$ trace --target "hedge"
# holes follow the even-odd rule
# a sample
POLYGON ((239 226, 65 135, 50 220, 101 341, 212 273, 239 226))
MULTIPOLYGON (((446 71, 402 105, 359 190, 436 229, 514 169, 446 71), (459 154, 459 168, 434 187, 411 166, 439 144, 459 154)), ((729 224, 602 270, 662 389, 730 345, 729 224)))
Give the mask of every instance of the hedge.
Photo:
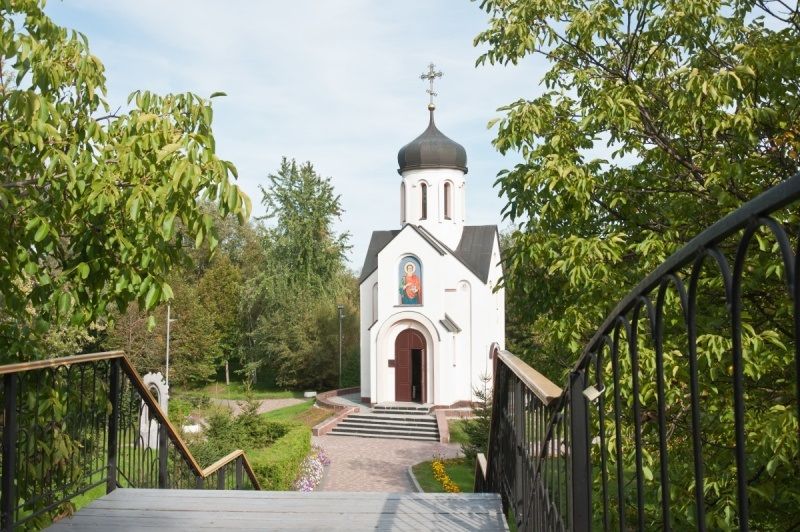
POLYGON ((293 423, 285 423, 271 422, 283 425, 286 430, 285 434, 279 438, 269 447, 246 452, 262 490, 285 491, 292 490, 302 462, 311 450, 311 429, 304 425, 293 423))

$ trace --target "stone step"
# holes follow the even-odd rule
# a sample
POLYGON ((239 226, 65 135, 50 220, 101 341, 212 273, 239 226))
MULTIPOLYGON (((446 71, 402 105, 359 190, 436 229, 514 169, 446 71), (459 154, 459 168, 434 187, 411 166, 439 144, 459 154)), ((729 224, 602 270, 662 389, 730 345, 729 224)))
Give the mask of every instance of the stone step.
POLYGON ((359 426, 381 428, 406 428, 410 430, 428 430, 437 431, 439 427, 435 424, 411 424, 387 422, 373 422, 361 420, 355 420, 345 419, 340 422, 339 425, 345 424, 343 425, 359 426))
POLYGON ((352 414, 346 417, 349 419, 360 420, 368 422, 377 422, 402 423, 413 424, 436 425, 436 419, 429 416, 393 416, 369 414, 352 414))
POLYGON ((431 435, 417 435, 402 431, 395 432, 379 431, 366 431, 350 430, 346 429, 342 430, 339 425, 333 429, 328 433, 329 435, 348 436, 374 438, 402 439, 426 441, 439 441, 439 437, 435 434, 431 435))
POLYGON ((420 434, 431 434, 438 435, 438 430, 436 426, 426 427, 391 424, 374 424, 355 422, 346 420, 339 423, 336 428, 344 428, 360 430, 387 430, 420 434))
POLYGON ((403 412, 422 413, 426 414, 430 412, 430 406, 420 406, 416 407, 412 406, 394 406, 380 405, 376 405, 372 407, 373 411, 390 412, 403 412))

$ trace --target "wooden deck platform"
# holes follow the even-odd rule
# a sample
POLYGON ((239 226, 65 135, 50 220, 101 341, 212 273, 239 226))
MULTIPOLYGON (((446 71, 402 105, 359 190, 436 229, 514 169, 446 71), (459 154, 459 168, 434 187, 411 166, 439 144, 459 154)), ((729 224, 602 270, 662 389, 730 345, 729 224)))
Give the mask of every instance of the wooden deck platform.
POLYGON ((151 529, 166 531, 215 529, 242 530, 282 530, 296 532, 307 530, 341 531, 372 530, 425 531, 429 530, 456 531, 508 531, 498 494, 447 494, 344 492, 297 492, 119 489, 112 493, 94 501, 69 518, 62 519, 47 529, 52 531, 107 530, 121 531, 151 529))

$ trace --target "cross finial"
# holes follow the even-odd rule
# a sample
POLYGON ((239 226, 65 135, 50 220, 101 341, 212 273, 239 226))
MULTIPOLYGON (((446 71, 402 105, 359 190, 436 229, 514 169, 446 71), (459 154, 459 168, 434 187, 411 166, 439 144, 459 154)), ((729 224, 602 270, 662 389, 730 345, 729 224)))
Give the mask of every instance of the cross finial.
POLYGON ((428 71, 419 77, 423 80, 429 80, 429 87, 426 91, 430 96, 429 109, 433 110, 435 107, 433 100, 434 97, 439 95, 433 89, 434 80, 437 78, 441 78, 443 74, 441 71, 436 71, 434 63, 430 63, 428 67, 428 71))

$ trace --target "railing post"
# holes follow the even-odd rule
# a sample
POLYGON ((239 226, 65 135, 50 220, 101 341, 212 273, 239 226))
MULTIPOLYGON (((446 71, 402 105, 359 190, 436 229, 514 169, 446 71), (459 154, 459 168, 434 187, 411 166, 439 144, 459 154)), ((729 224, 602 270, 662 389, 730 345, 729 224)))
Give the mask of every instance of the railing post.
POLYGON ((4 376, 4 421, 2 447, 2 479, 0 499, 0 524, 2 530, 11 531, 14 523, 14 509, 16 502, 16 496, 14 488, 14 479, 16 472, 16 447, 18 428, 16 407, 18 375, 12 373, 4 376))
POLYGON ((569 493, 570 493, 571 529, 578 531, 591 531, 591 492, 592 482, 589 465, 588 424, 587 401, 583 394, 586 380, 585 370, 570 372, 569 400, 570 404, 570 461, 571 465, 569 493))
POLYGON ((527 517, 524 510, 526 496, 525 483, 525 470, 524 465, 525 451, 524 447, 525 443, 525 415, 523 386, 522 382, 515 378, 514 381, 514 405, 512 417, 513 421, 512 426, 515 438, 514 447, 515 454, 514 459, 514 505, 516 522, 518 529, 524 529, 523 524, 527 517))
POLYGON ((120 410, 120 362, 119 358, 114 358, 109 361, 109 369, 110 373, 109 386, 109 400, 111 404, 111 413, 109 414, 108 427, 107 470, 107 493, 111 493, 117 486, 118 423, 120 410))
POLYGON ((196 489, 205 489, 204 480, 204 479, 200 474, 196 475, 196 489))
POLYGON ((165 489, 169 487, 168 476, 168 442, 166 425, 162 423, 159 423, 158 441, 159 461, 159 489, 165 489))
POLYGON ((242 489, 243 481, 243 458, 240 456, 235 463, 235 469, 236 489, 238 490, 242 489))
POLYGON ((217 489, 220 490, 224 490, 225 488, 225 471, 227 467, 227 465, 226 465, 222 467, 217 471, 217 489))

